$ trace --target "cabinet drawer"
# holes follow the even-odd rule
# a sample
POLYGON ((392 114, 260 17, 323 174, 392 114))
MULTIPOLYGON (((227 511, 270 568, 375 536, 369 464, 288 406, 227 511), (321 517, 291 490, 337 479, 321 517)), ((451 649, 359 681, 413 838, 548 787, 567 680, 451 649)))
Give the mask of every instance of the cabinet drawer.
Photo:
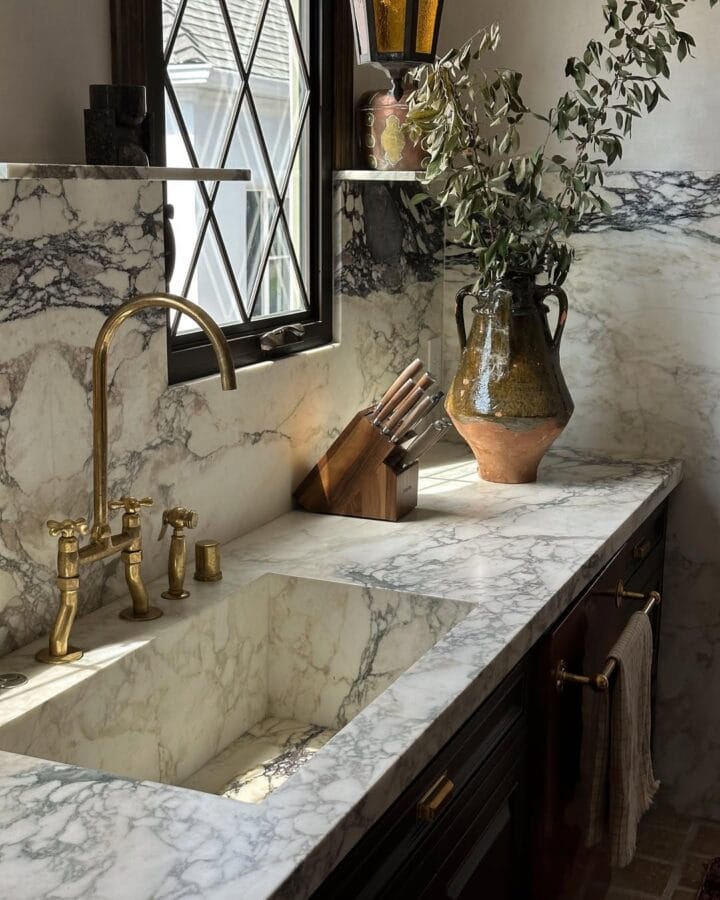
MULTIPOLYGON (((421 859, 410 862, 411 877, 404 880, 408 888, 404 896, 421 900, 476 900, 480 897, 491 897, 495 900, 516 900, 527 895, 527 820, 525 809, 526 734, 517 728, 497 749, 490 763, 481 774, 480 780, 466 789, 462 809, 458 809, 442 837, 421 859)), ((391 891, 386 894, 388 900, 402 895, 391 891)))
MULTIPOLYGON (((415 880, 424 860, 433 859, 433 875, 441 865, 436 851, 443 837, 451 833, 459 839, 471 829, 480 809, 490 802, 489 798, 498 786, 494 781, 506 775, 497 768, 500 763, 517 763, 521 752, 513 750, 525 736, 527 705, 527 666, 523 663, 501 684, 379 821, 314 895, 314 900, 391 897, 395 900, 405 896, 418 900, 422 886, 415 880), (432 807, 429 820, 418 807, 422 800, 432 807), (416 893, 397 893, 403 885, 410 886, 416 893), (447 784, 452 783, 452 791, 447 791, 447 784)), ((427 881, 429 875, 420 877, 427 881)))

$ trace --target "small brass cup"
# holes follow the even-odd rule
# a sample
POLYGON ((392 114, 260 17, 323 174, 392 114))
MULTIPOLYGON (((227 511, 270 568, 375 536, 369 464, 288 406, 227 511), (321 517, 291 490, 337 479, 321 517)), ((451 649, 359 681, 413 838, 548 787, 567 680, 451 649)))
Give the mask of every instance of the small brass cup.
POLYGON ((222 579, 222 575, 220 557, 220 546, 218 542, 213 540, 202 540, 195 543, 195 568, 194 579, 201 582, 216 582, 222 579))

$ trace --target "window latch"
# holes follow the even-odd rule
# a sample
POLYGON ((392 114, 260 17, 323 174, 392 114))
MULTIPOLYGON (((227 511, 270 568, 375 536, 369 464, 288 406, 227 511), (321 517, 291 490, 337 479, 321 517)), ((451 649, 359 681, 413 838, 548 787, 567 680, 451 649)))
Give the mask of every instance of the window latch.
POLYGON ((260 346, 263 352, 271 352, 291 345, 302 341, 305 337, 305 327, 301 324, 294 324, 279 327, 262 335, 260 339, 260 346))

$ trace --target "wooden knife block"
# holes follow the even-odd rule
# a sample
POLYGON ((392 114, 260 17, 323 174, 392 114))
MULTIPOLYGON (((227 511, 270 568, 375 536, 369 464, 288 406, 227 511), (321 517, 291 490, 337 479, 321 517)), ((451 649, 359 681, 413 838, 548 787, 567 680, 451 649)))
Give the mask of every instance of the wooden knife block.
POLYGON ((310 512, 397 521, 417 506, 418 490, 418 464, 402 469, 389 461, 398 448, 368 418, 369 408, 357 414, 295 491, 294 497, 300 506, 310 512))

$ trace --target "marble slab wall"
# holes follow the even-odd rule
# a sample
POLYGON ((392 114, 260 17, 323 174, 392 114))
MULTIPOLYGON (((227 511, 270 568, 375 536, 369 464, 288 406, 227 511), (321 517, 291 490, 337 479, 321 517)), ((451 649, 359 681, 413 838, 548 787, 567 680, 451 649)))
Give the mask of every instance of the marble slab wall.
MULTIPOLYGON (((641 457, 683 457, 687 474, 672 504, 663 619, 656 754, 657 769, 675 804, 684 811, 720 818, 720 503, 720 175, 716 173, 670 172, 634 172, 612 175, 607 182, 612 215, 594 217, 574 240, 577 258, 566 287, 571 307, 561 355, 566 378, 576 405, 575 414, 559 443, 577 449, 588 448, 641 457)), ((448 384, 458 359, 453 312, 454 292, 470 280, 468 262, 462 258, 448 266, 444 315, 444 378, 448 384)))
MULTIPOLYGON (((149 579, 162 574, 168 546, 157 542, 162 509, 179 503, 199 510, 198 536, 229 540, 290 509, 292 489, 350 417, 386 386, 392 373, 441 333, 443 234, 441 217, 427 208, 413 208, 403 188, 341 183, 336 188, 336 344, 238 372, 238 392, 222 393, 217 378, 167 388, 164 316, 153 314, 126 322, 110 352, 110 493, 154 496, 156 507, 145 515, 145 573, 149 579)), ((47 518, 89 516, 91 500, 90 352, 104 317, 130 295, 162 289, 161 184, 141 181, 0 179, 0 655, 48 632, 57 606, 54 578, 55 541, 47 535, 47 518)), ((117 560, 84 569, 80 611, 86 612, 125 591, 117 560)))

